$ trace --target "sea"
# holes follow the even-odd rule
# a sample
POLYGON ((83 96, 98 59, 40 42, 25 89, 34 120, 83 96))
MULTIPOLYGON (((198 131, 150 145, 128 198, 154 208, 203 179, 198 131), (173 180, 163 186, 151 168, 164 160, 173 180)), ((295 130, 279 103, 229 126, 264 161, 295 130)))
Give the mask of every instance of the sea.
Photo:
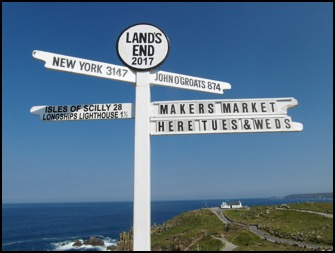
MULTIPOLYGON (((91 203, 53 203, 19 204, 2 204, 2 251, 106 251, 108 246, 116 245, 119 238, 120 233, 131 230, 133 220, 133 202, 93 202, 91 203), (104 241, 105 246, 96 247, 85 245, 78 247, 72 244, 77 240, 83 241, 91 237, 95 237, 104 241)), ((248 199, 197 200, 173 201, 153 201, 151 204, 151 224, 162 224, 175 216, 184 212, 209 207, 219 207, 223 201, 227 202, 232 201, 241 201, 243 206, 264 206, 282 204, 313 202, 333 202, 333 199, 319 199, 297 198, 293 199, 279 198, 252 198, 248 199)))

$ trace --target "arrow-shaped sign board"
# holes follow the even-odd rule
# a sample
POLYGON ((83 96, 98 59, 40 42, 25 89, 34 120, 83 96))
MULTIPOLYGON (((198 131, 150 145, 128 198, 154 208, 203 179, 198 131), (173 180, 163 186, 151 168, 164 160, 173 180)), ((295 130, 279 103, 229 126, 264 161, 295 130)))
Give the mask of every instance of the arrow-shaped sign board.
POLYGON ((123 81, 133 83, 136 81, 135 74, 129 68, 112 64, 95 61, 57 54, 36 50, 32 54, 34 58, 41 60, 45 62, 45 67, 50 69, 80 74, 110 79, 119 81, 123 81))
POLYGON ((223 117, 214 116, 210 118, 199 117, 189 118, 191 117, 178 118, 174 117, 168 118, 157 118, 151 119, 151 135, 167 135, 190 134, 204 134, 227 133, 249 133, 272 132, 283 132, 302 131, 304 126, 300 123, 294 122, 293 123, 290 116, 276 115, 260 116, 256 115, 255 116, 223 117))
POLYGON ((248 99, 234 99, 212 100, 197 100, 175 101, 171 101, 151 102, 151 117, 161 117, 159 118, 168 117, 194 117, 198 116, 205 117, 221 116, 262 115, 287 115, 287 109, 297 106, 298 104, 297 100, 291 97, 287 98, 270 98, 248 99))
MULTIPOLYGON (((112 64, 95 61, 74 57, 58 54, 38 50, 34 50, 32 54, 34 58, 45 62, 45 67, 50 69, 79 74, 92 76, 127 82, 134 83, 136 82, 136 74, 131 70, 129 68, 112 64)), ((231 89, 230 83, 196 77, 169 72, 152 70, 150 73, 150 84, 193 90, 219 94, 223 94, 223 90, 227 89, 231 89)))
POLYGON ((43 121, 58 121, 81 120, 98 120, 119 119, 123 119, 134 118, 134 114, 133 105, 130 103, 109 103, 105 104, 92 104, 70 105, 46 106, 36 106, 32 107, 30 111, 31 113, 40 115, 40 119, 43 121))
POLYGON ((231 85, 229 83, 196 77, 167 72, 163 71, 159 71, 152 70, 150 73, 150 83, 153 84, 171 87, 178 88, 194 90, 199 91, 219 94, 223 94, 223 90, 227 89, 231 89, 231 85))
POLYGON ((292 122, 291 117, 287 116, 287 109, 298 105, 297 99, 292 98, 271 98, 249 99, 202 100, 174 101, 151 102, 151 115, 150 119, 151 135, 197 134, 222 133, 246 133, 269 132, 279 132, 302 131, 303 127, 301 123, 292 122))

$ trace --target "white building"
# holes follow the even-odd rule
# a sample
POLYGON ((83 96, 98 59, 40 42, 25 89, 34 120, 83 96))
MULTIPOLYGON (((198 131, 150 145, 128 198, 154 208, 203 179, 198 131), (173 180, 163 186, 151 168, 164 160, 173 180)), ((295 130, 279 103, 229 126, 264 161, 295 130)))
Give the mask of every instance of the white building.
POLYGON ((237 201, 239 202, 222 202, 221 206, 219 206, 223 209, 232 209, 241 208, 243 207, 241 201, 237 201))

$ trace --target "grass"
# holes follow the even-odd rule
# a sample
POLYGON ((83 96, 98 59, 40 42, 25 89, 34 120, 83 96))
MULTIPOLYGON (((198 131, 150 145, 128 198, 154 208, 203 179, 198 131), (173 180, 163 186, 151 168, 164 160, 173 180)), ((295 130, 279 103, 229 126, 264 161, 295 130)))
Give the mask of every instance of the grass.
POLYGON ((325 202, 306 202, 308 203, 304 203, 290 204, 288 205, 290 209, 306 210, 311 211, 327 213, 333 213, 333 203, 325 202))
POLYGON ((189 248, 199 247, 195 244, 201 245, 201 250, 205 249, 209 251, 214 250, 214 251, 218 250, 222 247, 222 243, 214 243, 212 239, 213 236, 220 236, 224 230, 224 224, 217 218, 215 214, 208 210, 202 209, 199 210, 187 212, 175 217, 169 221, 153 231, 151 239, 152 241, 152 250, 184 250, 189 248))
POLYGON ((234 225, 230 225, 230 228, 225 235, 226 239, 232 243, 239 246, 233 251, 305 251, 306 249, 304 248, 286 244, 280 244, 274 243, 264 240, 260 238, 256 235, 240 226, 234 225))
POLYGON ((271 206, 251 207, 250 210, 225 210, 224 213, 229 219, 251 225, 256 225, 260 228, 263 229, 273 235, 283 238, 306 242, 314 244, 327 245, 333 245, 333 219, 324 217, 320 215, 316 214, 301 212, 297 210, 291 210, 291 208, 307 210, 311 210, 311 209, 320 211, 329 210, 333 203, 315 203, 311 205, 307 203, 309 205, 299 204, 299 206, 291 205, 285 210, 278 210, 278 206, 271 206))
MULTIPOLYGON (((177 216, 163 224, 153 228, 151 238, 153 251, 218 251, 223 248, 224 244, 219 238, 225 238, 230 242, 238 246, 234 251, 310 251, 310 249, 287 244, 272 243, 272 242, 262 239, 245 228, 231 223, 225 226, 211 210, 207 209, 201 209, 193 211, 187 212, 177 216)), ((227 210, 223 212, 231 219, 249 224, 254 224, 259 226, 277 236, 293 238, 313 244, 324 245, 332 245, 333 241, 333 220, 316 214, 307 213, 296 211, 300 209, 322 212, 332 212, 332 203, 306 203, 304 204, 293 204, 287 205, 285 211, 277 208, 281 206, 271 206, 253 207, 248 210, 227 210)))

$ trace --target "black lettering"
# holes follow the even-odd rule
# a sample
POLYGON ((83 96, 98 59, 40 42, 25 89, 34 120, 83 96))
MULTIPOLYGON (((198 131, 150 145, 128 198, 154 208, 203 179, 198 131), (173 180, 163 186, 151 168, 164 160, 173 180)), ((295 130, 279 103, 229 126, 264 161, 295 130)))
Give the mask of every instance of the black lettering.
POLYGON ((262 112, 266 112, 266 106, 265 102, 262 102, 261 105, 262 112))
POLYGON ((183 122, 182 121, 178 121, 178 131, 184 131, 183 128, 183 122))
POLYGON ((192 121, 188 121, 188 129, 189 131, 193 131, 193 127, 192 123, 194 123, 192 121))
POLYGON ((139 41, 137 33, 134 33, 133 40, 132 38, 132 43, 139 43, 139 41))
POLYGON ((153 43, 155 39, 155 34, 153 33, 148 33, 147 43, 153 43))
POLYGON ((189 104, 189 110, 190 114, 194 114, 194 104, 189 104))
POLYGON ((186 113, 184 109, 185 105, 186 104, 180 104, 180 114, 185 114, 186 113))
POLYGON ((172 104, 171 107, 170 114, 176 114, 175 106, 172 104))
POLYGON ((256 103, 251 103, 252 108, 252 112, 257 112, 256 103))
POLYGON ((245 121, 244 119, 244 123, 243 126, 245 130, 250 130, 251 128, 250 124, 248 119, 246 119, 245 121))
POLYGON ((222 129, 224 130, 228 130, 227 125, 227 120, 222 120, 222 129))
POLYGON ((207 120, 202 120, 203 124, 203 128, 205 128, 202 130, 206 131, 206 124, 207 120))
POLYGON ((169 131, 172 132, 173 130, 173 121, 169 121, 168 126, 169 124, 169 131))
POLYGON ((275 125, 277 129, 280 129, 281 127, 280 120, 279 119, 275 119, 275 125))
POLYGON ((61 67, 65 67, 65 59, 63 58, 61 58, 61 62, 60 65, 61 67))
POLYGON ((237 125, 237 119, 236 121, 235 119, 231 121, 232 129, 233 130, 237 130, 238 126, 237 125))
POLYGON ((154 50, 154 46, 152 45, 148 45, 147 54, 146 56, 153 56, 155 51, 154 50))
POLYGON ((224 103, 222 103, 222 113, 231 113, 231 107, 229 103, 228 104, 224 103))
POLYGON ((150 56, 154 55, 154 46, 152 45, 134 45, 133 48, 133 56, 150 56))
POLYGON ((270 102, 271 108, 272 108, 272 112, 275 112, 275 107, 274 109, 275 102, 270 102))
POLYGON ((100 69, 102 69, 102 65, 98 65, 97 68, 97 73, 98 73, 102 74, 102 70, 100 69))
POLYGON ((53 61, 52 65, 54 66, 58 66, 63 67, 71 68, 73 69, 75 65, 76 61, 76 60, 67 59, 56 57, 58 58, 54 57, 53 56, 53 61))
POLYGON ((96 66, 97 65, 93 64, 91 66, 91 72, 96 72, 96 66))
POLYGON ((140 49, 139 47, 139 55, 142 56, 146 56, 147 54, 147 45, 139 45, 140 49))
POLYGON ((160 43, 162 42, 161 36, 163 35, 160 33, 156 33, 155 35, 156 39, 155 42, 159 44, 160 43))
POLYGON ((164 122, 162 121, 158 121, 157 124, 157 131, 160 132, 164 132, 164 122))
POLYGON ((217 120, 212 120, 212 130, 217 130, 217 120))
POLYGON ((147 43, 147 33, 139 33, 139 43, 147 43))
POLYGON ((189 81, 189 79, 187 78, 185 78, 185 84, 186 86, 190 86, 189 81))
POLYGON ((59 59, 61 58, 57 57, 58 58, 54 57, 53 58, 53 64, 51 65, 56 66, 54 65, 59 66, 59 59))
POLYGON ((79 61, 80 66, 80 70, 83 70, 83 65, 84 67, 85 62, 81 62, 79 61))
POLYGON ((72 68, 73 69, 75 65, 75 61, 76 63, 75 59, 74 61, 67 59, 67 66, 68 68, 72 68))
POLYGON ((139 50, 139 46, 141 45, 133 45, 133 54, 131 55, 135 56, 139 56, 139 52, 138 54, 139 50))
POLYGON ((255 129, 263 129, 263 120, 261 119, 255 119, 254 122, 255 129))
POLYGON ((285 127, 288 129, 292 128, 291 127, 290 120, 289 119, 285 119, 284 121, 285 123, 285 127))
POLYGON ((199 104, 199 114, 203 114, 204 112, 204 105, 203 104, 199 104))
POLYGON ((208 113, 214 113, 214 104, 210 104, 212 103, 208 104, 208 113))
POLYGON ((234 107, 233 112, 235 113, 239 113, 239 109, 237 103, 234 103, 234 107))
POLYGON ((167 114, 168 112, 168 105, 166 105, 160 104, 159 110, 160 108, 159 113, 160 114, 167 114))
POLYGON ((130 39, 129 38, 129 32, 127 32, 126 35, 126 43, 131 43, 130 39))
POLYGON ((194 80, 194 87, 199 87, 199 81, 198 80, 194 80))
POLYGON ((266 128, 269 129, 271 129, 270 123, 270 119, 265 119, 266 124, 266 128))
POLYGON ((75 112, 76 110, 76 106, 71 106, 70 109, 71 112, 75 112))
POLYGON ((244 113, 248 113, 248 104, 246 103, 242 103, 242 110, 244 113))

